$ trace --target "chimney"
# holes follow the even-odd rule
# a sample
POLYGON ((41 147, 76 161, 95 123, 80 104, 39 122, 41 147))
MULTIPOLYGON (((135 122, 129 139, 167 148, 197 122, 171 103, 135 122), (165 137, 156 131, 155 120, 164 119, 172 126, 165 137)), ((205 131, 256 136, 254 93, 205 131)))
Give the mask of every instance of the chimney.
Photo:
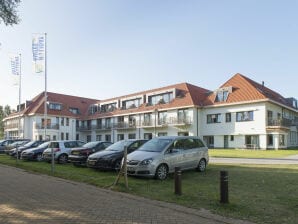
POLYGON ((263 88, 265 84, 263 80, 262 83, 263 88))

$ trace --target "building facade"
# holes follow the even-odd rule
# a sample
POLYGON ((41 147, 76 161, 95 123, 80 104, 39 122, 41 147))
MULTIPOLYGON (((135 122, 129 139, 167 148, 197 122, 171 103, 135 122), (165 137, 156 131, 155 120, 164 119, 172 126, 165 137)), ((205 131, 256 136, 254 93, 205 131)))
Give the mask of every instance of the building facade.
POLYGON ((86 141, 105 140, 114 142, 124 139, 130 139, 139 138, 150 139, 156 136, 171 135, 196 135, 201 137, 210 148, 238 148, 277 149, 298 147, 298 111, 297 100, 293 98, 285 98, 276 92, 240 74, 236 74, 229 80, 216 90, 212 91, 187 83, 183 83, 105 100, 98 100, 53 93, 48 93, 47 106, 48 115, 45 123, 44 110, 44 98, 42 93, 25 105, 19 113, 13 114, 4 119, 6 138, 12 138, 21 137, 33 139, 48 139, 52 140, 75 139, 86 141), (20 135, 18 126, 20 118, 20 135))

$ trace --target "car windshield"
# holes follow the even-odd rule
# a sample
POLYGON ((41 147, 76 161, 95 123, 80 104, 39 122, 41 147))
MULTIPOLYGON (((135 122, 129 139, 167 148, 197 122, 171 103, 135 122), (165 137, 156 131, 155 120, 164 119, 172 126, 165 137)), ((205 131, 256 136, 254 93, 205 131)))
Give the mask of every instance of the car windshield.
POLYGON ((151 140, 147 142, 138 149, 138 151, 157 152, 160 152, 164 150, 166 146, 167 146, 174 140, 170 139, 162 139, 154 138, 156 139, 151 139, 151 140))
POLYGON ((95 147, 98 143, 99 142, 89 142, 85 144, 81 147, 91 148, 95 147))
POLYGON ((106 148, 107 151, 124 151, 124 147, 127 146, 129 146, 132 142, 133 141, 121 140, 123 141, 119 141, 106 148))
POLYGON ((36 141, 31 141, 27 143, 23 146, 25 147, 30 146, 36 141))

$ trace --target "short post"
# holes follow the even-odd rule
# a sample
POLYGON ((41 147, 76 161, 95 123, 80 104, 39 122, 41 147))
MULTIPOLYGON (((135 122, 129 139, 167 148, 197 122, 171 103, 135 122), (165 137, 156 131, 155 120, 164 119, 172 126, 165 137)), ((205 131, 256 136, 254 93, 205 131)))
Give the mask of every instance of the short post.
POLYGON ((228 172, 226 171, 220 171, 220 203, 229 203, 228 186, 228 172))
POLYGON ((180 167, 175 167, 174 180, 175 178, 175 194, 178 195, 182 195, 182 183, 181 185, 182 179, 182 175, 180 167))

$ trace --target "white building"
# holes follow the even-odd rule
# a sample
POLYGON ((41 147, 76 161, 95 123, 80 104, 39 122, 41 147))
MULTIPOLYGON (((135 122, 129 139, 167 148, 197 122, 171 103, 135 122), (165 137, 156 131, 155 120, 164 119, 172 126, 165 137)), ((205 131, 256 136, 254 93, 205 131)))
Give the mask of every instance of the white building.
MULTIPOLYGON (((97 100, 52 93, 48 93, 47 111, 48 110, 46 135, 47 139, 78 139, 86 141, 103 140, 116 141, 129 138, 144 138, 148 139, 156 136, 169 135, 197 135, 203 138, 210 148, 250 148, 273 149, 298 147, 298 119, 297 100, 293 98, 285 98, 261 84, 259 84, 240 74, 236 74, 216 91, 210 91, 187 83, 183 83, 137 93, 105 100, 97 100)), ((44 98, 42 93, 27 104, 20 113, 13 114, 4 119, 6 137, 21 137, 35 139, 40 139, 45 137, 44 120, 44 98), (21 134, 18 136, 18 120, 21 116, 21 134)))

